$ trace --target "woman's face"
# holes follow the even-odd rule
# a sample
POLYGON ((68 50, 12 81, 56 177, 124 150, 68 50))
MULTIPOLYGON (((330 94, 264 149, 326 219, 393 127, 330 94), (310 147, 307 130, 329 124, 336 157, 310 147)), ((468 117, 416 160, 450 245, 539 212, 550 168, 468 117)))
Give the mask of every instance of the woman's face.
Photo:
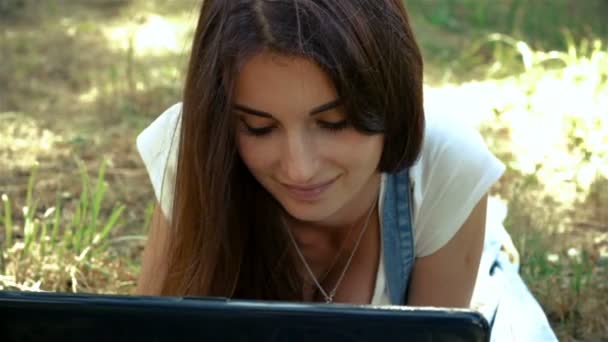
POLYGON ((339 101, 335 87, 326 74, 313 62, 304 58, 283 56, 267 52, 262 52, 249 59, 240 70, 236 85, 237 144, 240 156, 250 171, 263 187, 273 195, 289 214, 298 220, 320 223, 338 223, 341 218, 346 218, 350 210, 361 206, 356 202, 369 200, 371 193, 375 193, 379 178, 377 169, 382 152, 383 135, 365 135, 358 132, 351 126, 339 101))

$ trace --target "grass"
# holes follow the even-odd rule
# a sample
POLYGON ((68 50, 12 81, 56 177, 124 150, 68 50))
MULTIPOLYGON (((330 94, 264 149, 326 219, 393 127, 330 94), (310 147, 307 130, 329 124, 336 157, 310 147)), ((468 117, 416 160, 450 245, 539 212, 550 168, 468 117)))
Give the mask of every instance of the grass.
MULTIPOLYGON (((44 3, 22 0, 26 7, 0 8, 0 138, 0 188, 4 194, 0 211, 0 288, 74 292, 129 293, 133 291, 154 197, 145 171, 134 147, 135 135, 179 97, 190 36, 195 22, 194 1, 173 2, 133 0, 99 1, 94 5, 65 0, 44 3), (151 42, 147 36, 164 37, 151 42)), ((427 63, 425 96, 430 109, 449 111, 478 126, 491 150, 507 165, 507 172, 491 193, 507 201, 509 210, 505 223, 521 255, 523 277, 542 305, 562 341, 600 341, 608 335, 608 184, 608 27, 602 23, 606 2, 601 0, 578 2, 571 0, 540 1, 410 0, 406 1, 427 63)))
POLYGON ((106 164, 102 163, 95 182, 91 183, 85 166, 80 162, 82 192, 77 202, 70 208, 63 208, 59 198, 54 206, 45 209, 40 207, 34 192, 36 169, 32 170, 27 189, 27 195, 20 219, 21 225, 16 228, 13 224, 14 215, 12 201, 6 194, 2 195, 3 216, 0 222, 4 227, 4 239, 1 246, 0 289, 31 291, 86 292, 120 293, 133 286, 136 271, 120 260, 112 246, 110 234, 121 223, 120 219, 125 207, 119 204, 107 213, 102 212, 102 203, 107 187, 104 178, 106 164))

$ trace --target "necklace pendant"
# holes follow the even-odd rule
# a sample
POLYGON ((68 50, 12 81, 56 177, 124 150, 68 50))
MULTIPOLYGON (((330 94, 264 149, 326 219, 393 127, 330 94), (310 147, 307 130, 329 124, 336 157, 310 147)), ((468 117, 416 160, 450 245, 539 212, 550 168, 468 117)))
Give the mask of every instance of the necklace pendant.
POLYGON ((329 297, 324 298, 326 299, 325 303, 326 301, 326 304, 332 304, 333 302, 333 296, 329 297))

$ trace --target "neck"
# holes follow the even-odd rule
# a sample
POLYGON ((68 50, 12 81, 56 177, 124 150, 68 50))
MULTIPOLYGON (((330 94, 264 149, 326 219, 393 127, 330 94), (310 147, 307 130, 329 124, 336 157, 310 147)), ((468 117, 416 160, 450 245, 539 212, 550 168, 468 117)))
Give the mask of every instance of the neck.
POLYGON ((293 235, 304 254, 311 264, 329 264, 341 247, 346 251, 352 250, 351 249, 357 234, 361 229, 371 209, 372 215, 370 221, 370 228, 376 226, 378 219, 375 210, 379 193, 381 177, 378 173, 370 181, 353 199, 328 219, 321 222, 306 222, 295 220, 291 218, 288 223, 293 235))

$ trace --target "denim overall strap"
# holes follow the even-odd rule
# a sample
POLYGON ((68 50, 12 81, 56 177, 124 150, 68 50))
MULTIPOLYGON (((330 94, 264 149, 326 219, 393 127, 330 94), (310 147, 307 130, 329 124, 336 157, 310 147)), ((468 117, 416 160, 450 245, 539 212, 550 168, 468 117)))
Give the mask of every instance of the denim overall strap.
POLYGON ((409 170, 405 169, 396 173, 386 175, 384 192, 382 217, 383 221, 382 227, 384 252, 384 264, 390 302, 395 305, 405 305, 407 288, 414 259, 411 208, 411 191, 409 176, 409 170))

